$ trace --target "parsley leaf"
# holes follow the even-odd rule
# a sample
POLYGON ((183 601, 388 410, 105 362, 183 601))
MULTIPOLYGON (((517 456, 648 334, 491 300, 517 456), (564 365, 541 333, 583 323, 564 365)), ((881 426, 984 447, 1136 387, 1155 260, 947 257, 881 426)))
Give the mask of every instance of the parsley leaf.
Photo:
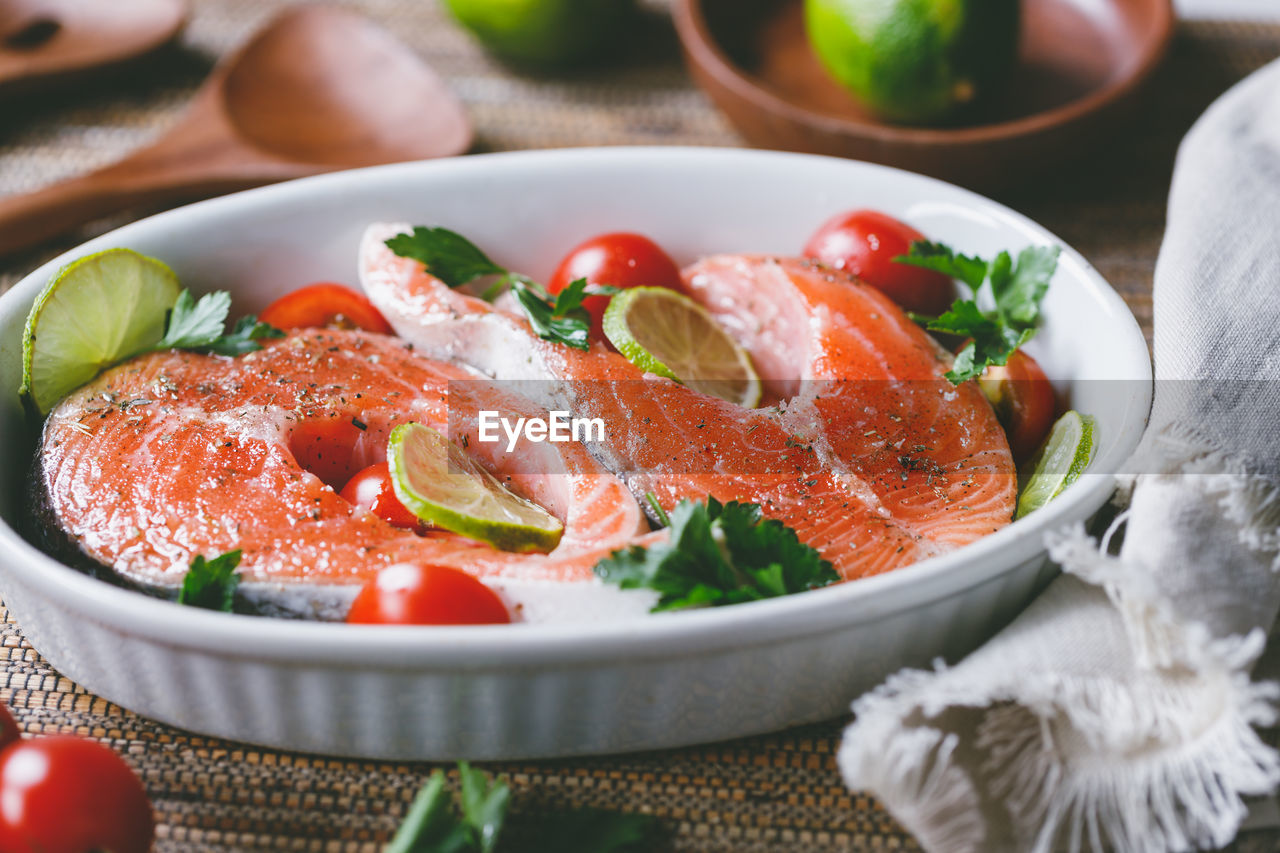
POLYGON ((207 294, 196 301, 190 292, 184 289, 179 295, 167 318, 165 334, 155 346, 156 350, 173 349, 186 349, 204 346, 222 335, 226 318, 231 308, 231 297, 228 292, 220 291, 207 294))
POLYGON ((1060 251, 1059 247, 1030 246, 1021 251, 1015 264, 1010 269, 1007 253, 1002 253, 993 266, 991 278, 997 309, 1007 322, 1023 326, 1033 326, 1039 321, 1039 308, 1055 272, 1060 251))
POLYGON ((464 237, 443 227, 425 227, 419 226, 414 228, 412 234, 399 234, 387 240, 386 244, 396 255, 413 259, 422 263, 431 274, 453 289, 480 277, 488 275, 506 275, 508 271, 492 261, 477 247, 464 237))
POLYGON ((561 814, 549 816, 538 823, 539 849, 567 853, 634 853, 650 848, 645 843, 651 840, 658 820, 654 815, 615 812, 602 809, 584 808, 561 814))
POLYGON ((467 853, 480 849, 470 827, 459 820, 450 807, 450 798, 445 774, 437 769, 416 796, 394 838, 384 849, 384 853, 467 853))
POLYGON ((832 566, 814 549, 800 542, 794 530, 777 520, 765 519, 759 504, 732 502, 723 505, 710 496, 705 503, 681 501, 670 514, 670 540, 650 547, 634 546, 614 552, 593 567, 597 577, 626 589, 647 588, 662 593, 654 612, 698 606, 719 606, 786 595, 832 584, 840 579, 832 566))
POLYGON ((482 298, 490 301, 509 286, 534 331, 542 339, 583 350, 589 349, 590 316, 581 303, 586 296, 615 294, 617 287, 589 285, 585 279, 575 280, 553 299, 538 282, 500 266, 464 237, 445 228, 418 226, 410 234, 399 234, 387 240, 386 244, 397 256, 419 260, 432 275, 453 289, 483 276, 496 275, 501 277, 484 291, 482 298))
POLYGON ((197 300, 184 288, 167 317, 164 337, 151 348, 156 351, 171 349, 188 349, 224 355, 235 356, 261 349, 260 339, 284 337, 283 332, 268 324, 260 322, 252 315, 242 317, 234 326, 230 335, 224 334, 224 326, 231 307, 231 295, 224 291, 209 293, 197 300))
POLYGON ((564 344, 584 351, 589 349, 590 314, 582 306, 582 301, 587 295, 613 295, 619 289, 609 286, 588 286, 585 278, 575 280, 552 300, 538 284, 522 277, 513 277, 512 290, 535 332, 543 339, 564 344))
POLYGON ((202 348, 214 354, 235 356, 261 349, 259 340, 285 337, 285 333, 271 325, 260 321, 253 315, 246 315, 237 321, 230 334, 220 336, 202 348))
POLYGON ((491 782, 483 772, 473 769, 465 762, 459 762, 458 767, 461 780, 461 791, 460 800, 463 822, 476 835, 481 853, 491 853, 496 847, 511 795, 510 788, 502 778, 491 782))
POLYGON ((932 270, 962 281, 974 291, 978 290, 986 277, 988 269, 988 263, 980 258, 958 254, 944 244, 927 241, 914 241, 910 247, 908 255, 895 257, 893 261, 932 270))
MULTIPOLYGON (((416 796, 399 830, 383 853, 487 853, 516 848, 498 843, 511 799, 511 790, 505 779, 490 780, 487 775, 459 761, 460 791, 455 802, 450 793, 444 771, 436 770, 416 796)), ((658 821, 651 815, 624 814, 596 809, 579 809, 567 812, 548 814, 529 822, 529 830, 536 830, 537 849, 569 853, 633 853, 651 834, 658 821)))
POLYGON ((201 555, 197 555, 191 563, 179 593, 178 603, 221 612, 231 612, 239 576, 234 571, 241 561, 242 551, 237 549, 207 560, 201 555))
POLYGON ((1059 247, 1031 246, 1022 250, 1015 263, 1008 252, 1002 252, 991 261, 958 254, 943 244, 919 241, 912 243, 909 255, 896 257, 894 261, 933 270, 962 281, 973 291, 975 298, 956 300, 947 312, 936 318, 912 316, 916 321, 924 323, 928 329, 970 338, 945 376, 955 385, 980 376, 989 365, 1004 365, 1012 354, 1035 335, 1040 321, 1040 305, 1058 265, 1059 247), (977 305, 976 296, 988 283, 995 306, 994 311, 984 311, 977 305))

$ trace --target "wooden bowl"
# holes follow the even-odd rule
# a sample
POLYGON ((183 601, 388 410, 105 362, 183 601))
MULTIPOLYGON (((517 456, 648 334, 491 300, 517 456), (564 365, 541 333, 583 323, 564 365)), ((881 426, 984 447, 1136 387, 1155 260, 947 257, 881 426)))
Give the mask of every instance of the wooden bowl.
POLYGON ((1158 65, 1172 36, 1175 19, 1170 0, 1024 0, 1018 61, 1006 92, 961 126, 919 127, 891 124, 869 114, 822 68, 809 46, 803 18, 803 0, 675 0, 674 19, 692 75, 750 144, 760 147, 834 155, 884 163, 983 190, 1002 189, 1084 153, 1101 143, 1127 115, 1140 85, 1158 65))

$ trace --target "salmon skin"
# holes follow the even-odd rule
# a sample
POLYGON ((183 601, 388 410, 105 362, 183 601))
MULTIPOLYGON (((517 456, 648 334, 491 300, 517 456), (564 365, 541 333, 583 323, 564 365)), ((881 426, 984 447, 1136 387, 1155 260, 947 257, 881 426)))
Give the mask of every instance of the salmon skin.
POLYGON ((659 377, 645 374, 598 342, 585 352, 539 339, 522 318, 443 284, 415 261, 392 254, 384 242, 409 226, 379 223, 367 231, 361 249, 361 280, 367 294, 401 336, 432 357, 463 363, 496 380, 537 380, 544 399, 613 425, 609 441, 595 447, 596 457, 640 496, 653 493, 668 512, 681 499, 743 500, 761 504, 766 515, 783 521, 834 564, 845 580, 881 573, 966 544, 1009 524, 1016 499, 1016 476, 1005 435, 974 382, 955 388, 943 377, 952 358, 882 294, 847 275, 806 261, 744 256, 715 256, 685 271, 685 286, 751 354, 776 405, 750 411, 659 377))
MULTIPOLYGON (((78 550, 132 586, 173 597, 194 557, 242 549, 240 592, 247 608, 283 615, 341 619, 359 586, 388 564, 411 560, 461 568, 494 582, 590 580, 595 562, 648 530, 642 512, 626 487, 577 443, 539 445, 537 465, 529 465, 529 454, 475 441, 474 423, 453 424, 474 455, 512 490, 539 503, 565 524, 564 537, 551 554, 511 554, 443 531, 425 537, 397 529, 349 503, 296 460, 320 427, 346 444, 341 479, 385 457, 388 434, 397 424, 413 420, 441 430, 449 429, 449 382, 474 378, 470 371, 417 356, 403 341, 370 333, 310 330, 297 332, 237 359, 175 351, 141 356, 110 370, 60 403, 47 419, 36 468, 49 514, 78 550)), ((465 408, 534 414, 526 402, 490 390, 484 400, 464 400, 465 408)), ((466 382, 468 396, 483 392, 466 382)))

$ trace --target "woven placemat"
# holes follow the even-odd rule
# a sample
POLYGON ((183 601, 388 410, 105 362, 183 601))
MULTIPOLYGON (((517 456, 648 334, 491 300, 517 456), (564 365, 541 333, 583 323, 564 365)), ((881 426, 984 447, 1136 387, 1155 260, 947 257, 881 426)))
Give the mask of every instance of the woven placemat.
MULTIPOLYGON (((102 739, 127 756, 144 780, 160 819, 158 850, 374 851, 387 840, 431 766, 346 761, 278 752, 205 738, 147 721, 83 691, 47 666, 8 619, 0 630, 5 656, 0 692, 28 732, 72 731, 102 739)), ((577 804, 660 815, 668 839, 663 849, 696 851, 849 850, 917 850, 917 846, 870 797, 844 789, 835 771, 833 757, 843 720, 773 735, 700 748, 615 757, 491 765, 513 782, 517 814, 577 804)), ((619 65, 584 77, 519 76, 488 58, 428 0, 361 0, 345 4, 366 11, 416 48, 442 73, 466 103, 478 128, 477 150, 612 144, 741 145, 739 138, 689 81, 669 24, 659 15, 619 65)), ((1165 200, 1177 141, 1204 107, 1229 85, 1280 53, 1280 26, 1202 23, 1186 25, 1133 124, 1089 162, 1010 191, 1001 199, 1042 222, 1083 253, 1124 296, 1149 335, 1151 318, 1150 279, 1163 228, 1165 200)), ((39 101, 26 101, 0 109, 0 194, 18 192, 111 161, 170 127, 212 64, 284 4, 275 0, 201 0, 181 45, 139 68, 39 101)), ((44 260, 125 219, 120 217, 0 263, 0 292, 44 260)), ((1247 833, 1231 850, 1260 851, 1280 848, 1276 832, 1247 833)))

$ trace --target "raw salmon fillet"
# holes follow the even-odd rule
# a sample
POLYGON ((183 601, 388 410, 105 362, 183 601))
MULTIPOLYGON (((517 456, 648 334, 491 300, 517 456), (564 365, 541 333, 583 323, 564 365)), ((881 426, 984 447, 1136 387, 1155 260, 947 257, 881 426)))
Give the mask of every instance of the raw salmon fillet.
POLYGON ((383 243, 404 226, 371 226, 360 249, 361 284, 402 338, 355 332, 303 330, 237 359, 176 352, 145 355, 110 370, 60 403, 48 419, 37 461, 44 511, 71 549, 137 587, 174 595, 193 557, 242 549, 241 593, 254 607, 286 615, 340 619, 359 585, 388 564, 413 560, 463 568, 493 584, 591 580, 594 563, 619 547, 662 541, 665 532, 649 533, 639 501, 651 494, 668 512, 682 499, 756 502, 829 559, 846 580, 885 572, 974 541, 1010 522, 1016 496, 1015 472, 1003 432, 973 382, 955 388, 943 378, 951 357, 883 295, 843 274, 804 261, 746 256, 714 256, 685 271, 685 287, 752 355, 772 405, 749 410, 642 371, 600 343, 585 352, 539 339, 520 314, 447 287, 416 262, 395 256, 383 243), (418 537, 346 503, 333 489, 358 470, 385 458, 387 436, 397 424, 413 420, 443 431, 509 487, 545 507, 566 525, 563 540, 551 554, 510 554, 444 531, 418 537), (477 417, 485 409, 513 416, 545 416, 552 408, 605 422, 605 440, 562 444, 478 440, 477 417), (346 435, 349 451, 336 460, 316 459, 312 443, 320 430, 346 435))
POLYGON ((884 572, 973 541, 1009 523, 1016 498, 1016 479, 1005 437, 989 405, 972 382, 956 389, 942 377, 951 357, 881 294, 849 277, 804 262, 745 257, 716 257, 687 271, 686 286, 748 348, 777 405, 750 411, 640 370, 598 343, 588 353, 538 339, 523 318, 445 286, 415 261, 395 256, 385 245, 386 238, 409 229, 401 225, 375 225, 366 234, 361 253, 362 286, 400 335, 433 357, 465 363, 497 381, 515 381, 530 396, 571 408, 577 416, 600 417, 609 425, 608 440, 592 451, 639 496, 652 492, 668 510, 682 498, 754 501, 833 562, 846 580, 884 572))
MULTIPOLYGON (((648 529, 629 490, 578 444, 539 444, 532 453, 475 441, 474 423, 464 416, 449 419, 450 382, 471 379, 472 373, 416 355, 403 341, 364 332, 300 331, 238 359, 174 351, 143 356, 111 369, 57 405, 47 422, 37 465, 50 513, 78 549, 131 584, 157 591, 175 591, 194 556, 243 549, 241 589, 265 609, 300 615, 340 616, 358 586, 387 564, 411 560, 458 567, 484 577, 559 580, 590 580, 594 563, 648 529), (504 553, 478 542, 444 532, 422 537, 395 528, 350 504, 294 458, 320 421, 338 425, 349 437, 352 458, 337 480, 385 458, 388 434, 397 424, 413 420, 453 434, 509 488, 532 499, 561 519, 566 529, 559 546, 548 555, 504 553)), ((527 402, 464 382, 455 396, 464 408, 533 413, 527 402)))

